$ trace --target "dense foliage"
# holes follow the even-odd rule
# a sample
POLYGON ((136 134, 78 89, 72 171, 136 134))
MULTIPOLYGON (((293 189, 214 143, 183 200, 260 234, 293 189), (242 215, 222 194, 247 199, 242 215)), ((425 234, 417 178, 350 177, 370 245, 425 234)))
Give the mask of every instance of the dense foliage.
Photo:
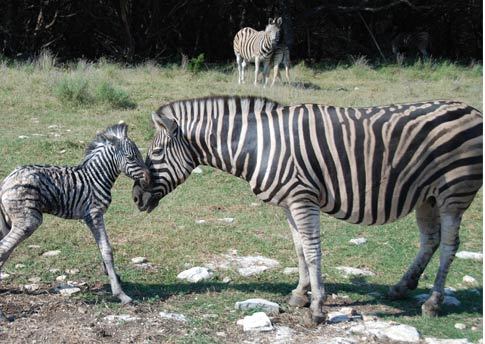
POLYGON ((245 25, 262 30, 268 18, 281 15, 284 19, 285 37, 290 46, 293 60, 338 60, 353 55, 364 55, 374 58, 391 57, 391 37, 402 32, 428 31, 430 35, 432 56, 468 61, 482 58, 482 0, 453 1, 449 0, 340 0, 334 1, 298 0, 215 0, 211 1, 195 0, 87 0, 83 1, 61 0, 1 0, 0 23, 0 53, 10 57, 33 57, 43 49, 50 49, 61 59, 80 58, 94 59, 103 56, 130 62, 146 59, 154 59, 162 61, 192 58, 204 53, 207 62, 227 61, 233 58, 232 40, 236 32, 245 25))

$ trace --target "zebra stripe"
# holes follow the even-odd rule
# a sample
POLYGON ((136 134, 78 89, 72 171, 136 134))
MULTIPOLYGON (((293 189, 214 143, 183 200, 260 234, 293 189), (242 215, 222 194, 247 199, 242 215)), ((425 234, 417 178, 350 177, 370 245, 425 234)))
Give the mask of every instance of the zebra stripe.
POLYGON ((275 49, 280 40, 280 35, 282 20, 281 18, 275 19, 270 18, 269 22, 264 31, 258 31, 248 27, 243 28, 236 33, 233 43, 233 47, 238 67, 238 84, 244 83, 244 74, 247 63, 251 62, 255 62, 255 79, 254 84, 257 85, 257 78, 259 70, 259 63, 263 61, 263 70, 264 82, 265 86, 267 83, 269 68, 269 63, 275 49))
POLYGON ((145 184, 149 182, 149 173, 137 146, 127 137, 127 125, 123 123, 110 127, 98 134, 86 149, 85 157, 80 165, 72 167, 62 167, 47 165, 33 165, 18 167, 0 183, 0 217, 1 237, 0 246, 0 268, 17 245, 33 233, 42 224, 42 214, 47 213, 63 218, 84 220, 92 232, 100 249, 104 264, 110 279, 113 293, 124 303, 132 301, 122 290, 114 269, 112 251, 104 226, 104 215, 111 202, 111 190, 118 176, 122 172, 134 180, 144 180, 145 184))
POLYGON ((250 97, 211 97, 174 102, 163 106, 151 116, 158 130, 148 152, 146 161, 154 182, 147 188, 135 182, 133 197, 140 210, 152 211, 158 204, 159 200, 187 178, 194 167, 200 164, 213 166, 248 181, 254 193, 263 201, 280 206, 286 209, 298 253, 300 266, 300 281, 289 302, 296 305, 304 303, 309 284, 312 290, 312 311, 315 322, 321 320, 321 308, 324 292, 318 268, 321 256, 318 213, 322 211, 335 217, 355 224, 376 225, 392 222, 415 210, 422 237, 422 244, 417 258, 403 278, 390 292, 395 297, 400 297, 408 290, 413 288, 434 251, 440 244, 444 253, 433 295, 423 312, 434 312, 442 296, 447 270, 457 248, 459 221, 482 184, 482 114, 477 110, 461 102, 445 100, 364 108, 345 108, 315 104, 284 106, 267 99, 250 97), (437 230, 441 231, 441 237, 435 235, 437 230))

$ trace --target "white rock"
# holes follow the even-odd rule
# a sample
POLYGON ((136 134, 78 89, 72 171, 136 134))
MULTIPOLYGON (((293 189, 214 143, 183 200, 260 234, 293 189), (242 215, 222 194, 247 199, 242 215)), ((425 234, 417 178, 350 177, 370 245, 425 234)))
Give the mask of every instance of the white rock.
POLYGON ((243 331, 269 331, 274 330, 270 320, 267 315, 263 312, 257 312, 252 315, 243 317, 244 318, 237 321, 237 324, 243 326, 243 331))
POLYGON ((461 251, 457 253, 456 252, 456 257, 462 259, 468 259, 472 260, 481 261, 483 260, 483 253, 465 251, 461 251))
POLYGON ((61 282, 65 281, 67 277, 66 275, 61 275, 56 277, 56 281, 61 282))
POLYGON ((199 219, 194 222, 197 224, 204 224, 208 221, 201 219, 199 219))
POLYGON ((234 218, 226 217, 227 218, 223 218, 217 219, 221 222, 223 222, 229 224, 233 223, 235 219, 234 218))
POLYGON ((220 332, 216 332, 216 336, 223 337, 227 336, 226 335, 226 333, 222 331, 218 331, 220 332))
POLYGON ((340 267, 336 267, 337 270, 341 272, 344 276, 373 276, 376 274, 375 273, 369 270, 350 267, 338 266, 340 267))
POLYGON ((463 282, 467 284, 471 284, 473 285, 477 284, 477 280, 473 277, 468 275, 465 275, 463 278, 463 282))
POLYGON ((29 138, 29 137, 25 135, 21 135, 17 137, 20 139, 25 139, 29 138))
POLYGON ((25 268, 25 265, 20 263, 15 265, 15 269, 18 269, 25 268))
POLYGON ((456 291, 456 289, 452 287, 448 287, 444 288, 445 295, 454 295, 454 294, 456 291))
POLYGON ((350 307, 342 307, 339 311, 339 312, 348 316, 353 316, 357 314, 357 312, 354 308, 350 307))
POLYGON ((358 343, 357 339, 356 339, 349 337, 344 338, 342 337, 335 337, 325 341, 321 343, 332 344, 356 344, 358 343))
POLYGON ((40 282, 41 280, 41 278, 39 277, 32 277, 28 279, 28 281, 34 284, 36 284, 40 282))
POLYGON ((177 277, 179 279, 186 280, 193 283, 196 283, 201 281, 210 279, 213 275, 213 271, 212 273, 208 268, 204 267, 194 267, 192 268, 184 271, 178 274, 177 277))
POLYGON ((128 314, 122 314, 120 315, 109 315, 103 318, 105 321, 112 322, 127 322, 139 320, 141 318, 134 316, 132 316, 128 314))
POLYGON ((280 309, 280 307, 277 303, 269 301, 264 299, 259 298, 255 298, 253 299, 249 299, 244 301, 238 302, 235 303, 235 309, 242 310, 253 309, 258 308, 265 312, 269 314, 278 314, 280 309))
POLYGON ((203 170, 199 167, 195 167, 192 171, 192 173, 197 174, 202 174, 203 172, 203 170))
POLYGON ((367 239, 362 237, 358 238, 355 238, 350 240, 349 243, 356 245, 361 245, 366 243, 367 241, 367 239))
POLYGON ((395 341, 415 343, 419 342, 420 336, 417 330, 412 326, 395 323, 379 321, 373 321, 369 322, 364 322, 350 328, 350 332, 357 333, 368 336, 375 336, 382 340, 386 340, 386 339, 395 341))
POLYGON ((40 245, 30 244, 32 245, 28 245, 28 248, 34 249, 38 249, 42 247, 40 245))
POLYGON ((135 264, 139 264, 146 263, 148 261, 146 257, 135 257, 131 259, 131 262, 135 264))
POLYGON ((269 267, 265 266, 254 266, 250 267, 240 268, 239 267, 238 272, 241 276, 247 277, 259 274, 269 269, 269 267))
POLYGON ((473 344, 467 340, 469 339, 440 339, 432 337, 428 337, 424 339, 426 344, 473 344))
POLYGON ((257 207, 261 205, 261 203, 252 202, 250 205, 250 206, 255 207, 257 207))
POLYGON ((76 281, 72 281, 68 280, 66 283, 67 285, 72 287, 75 286, 75 287, 86 286, 87 284, 87 282, 82 281, 80 282, 76 281))
POLYGON ((73 269, 66 269, 65 272, 70 275, 78 274, 80 271, 79 269, 75 268, 73 269))
POLYGON ((458 323, 454 324, 454 326, 455 328, 460 330, 464 330, 466 329, 466 325, 462 323, 458 323))
POLYGON ((160 313, 159 311, 159 316, 165 319, 168 319, 182 322, 186 322, 187 320, 186 316, 182 314, 166 312, 161 311, 160 313))
POLYGON ((54 273, 59 273, 60 271, 60 269, 56 268, 53 268, 49 269, 49 272, 54 273))
POLYGON ((51 250, 53 251, 48 251, 43 253, 42 256, 47 257, 51 257, 59 255, 62 252, 59 250, 51 250))
POLYGON ((350 321, 350 317, 347 315, 340 312, 329 312, 327 316, 328 316, 328 323, 333 324, 350 321))
POLYGON ((57 289, 60 294, 66 296, 70 296, 81 291, 82 290, 78 287, 73 287, 67 286, 69 287, 65 287, 59 288, 57 289))
POLYGON ((27 284, 23 286, 23 289, 30 292, 34 291, 39 289, 40 287, 39 285, 34 283, 35 284, 27 284))
POLYGON ((300 270, 296 267, 286 267, 285 269, 284 267, 283 274, 288 275, 297 274, 299 271, 300 270))
POLYGON ((222 282, 225 283, 229 283, 233 280, 231 278, 226 276, 226 277, 223 278, 222 282))
POLYGON ((6 279, 10 277, 10 274, 4 272, 0 272, 0 280, 6 279))

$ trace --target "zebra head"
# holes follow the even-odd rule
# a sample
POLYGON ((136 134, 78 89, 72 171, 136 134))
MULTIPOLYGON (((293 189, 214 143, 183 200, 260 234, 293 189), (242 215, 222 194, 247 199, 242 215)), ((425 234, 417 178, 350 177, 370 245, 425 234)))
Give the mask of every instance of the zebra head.
POLYGON ((269 18, 268 23, 268 24, 265 29, 265 33, 269 38, 272 45, 274 47, 279 43, 281 35, 281 30, 282 18, 280 17, 278 18, 269 18))
POLYGON ((122 122, 106 129, 102 134, 104 136, 109 140, 114 147, 114 160, 119 171, 123 173, 130 178, 137 181, 142 181, 143 184, 148 185, 150 182, 150 173, 143 160, 143 158, 137 146, 128 136, 128 125, 122 122))
POLYGON ((156 112, 152 113, 152 120, 155 126, 156 132, 153 140, 149 148, 145 162, 149 169, 151 177, 151 183, 148 185, 135 181, 133 188, 133 200, 140 210, 150 212, 157 206, 161 198, 168 194, 187 179, 197 164, 191 151, 189 143, 183 135, 180 128, 172 114, 169 106, 163 106, 156 112))

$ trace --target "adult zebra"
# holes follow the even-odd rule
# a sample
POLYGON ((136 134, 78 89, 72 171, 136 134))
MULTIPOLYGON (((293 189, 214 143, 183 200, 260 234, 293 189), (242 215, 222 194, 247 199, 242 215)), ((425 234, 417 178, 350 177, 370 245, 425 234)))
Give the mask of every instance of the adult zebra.
MULTIPOLYGON (((104 215, 111 202, 111 190, 118 176, 122 172, 132 179, 149 183, 149 172, 137 147, 127 136, 127 125, 123 123, 109 127, 97 134, 86 150, 85 158, 80 165, 72 167, 61 167, 46 165, 34 165, 18 167, 4 179, 0 186, 0 269, 17 245, 32 234, 42 223, 43 212, 67 219, 83 219, 90 229, 101 252, 104 268, 109 277, 113 295, 119 298, 123 304, 131 302, 131 298, 123 292, 114 268, 112 251, 104 225, 104 215)), ((0 310, 0 319, 5 319, 0 310)))
POLYGON ((176 101, 159 108, 152 116, 157 131, 147 153, 146 163, 150 170, 152 183, 148 188, 135 181, 133 189, 133 199, 141 211, 151 212, 163 197, 188 178, 193 168, 199 164, 210 165, 248 181, 253 191, 262 201, 284 207, 290 225, 299 262, 299 282, 290 299, 290 305, 305 306, 309 300, 307 293, 311 289, 311 312, 313 321, 318 323, 325 318, 322 310, 325 294, 321 278, 321 258, 319 217, 320 211, 352 223, 374 225, 392 222, 416 209, 416 216, 421 236, 421 245, 415 260, 399 282, 389 290, 393 298, 405 297, 407 291, 416 288, 419 278, 437 247, 441 248, 440 265, 431 295, 422 308, 424 314, 436 315, 443 297, 445 278, 458 246, 458 233, 461 217, 482 185, 482 113, 464 103, 453 101, 438 101, 365 108, 342 108, 313 104, 284 106, 267 99, 250 97, 211 97, 198 99, 176 101))
POLYGON ((430 43, 430 37, 428 32, 421 31, 423 32, 405 33, 399 33, 392 39, 391 43, 392 51, 396 58, 397 59, 399 55, 409 51, 414 50, 421 53, 422 57, 426 59, 429 55, 428 51, 430 43))
POLYGON ((236 60, 238 67, 238 84, 244 83, 244 74, 247 63, 255 61, 255 76, 254 85, 257 85, 257 81, 259 70, 259 63, 263 61, 263 71, 264 85, 266 85, 268 80, 270 59, 277 45, 280 42, 282 18, 281 17, 276 19, 269 18, 268 24, 264 31, 257 31, 249 27, 246 27, 238 31, 234 38, 233 44, 234 52, 236 56, 236 60))

